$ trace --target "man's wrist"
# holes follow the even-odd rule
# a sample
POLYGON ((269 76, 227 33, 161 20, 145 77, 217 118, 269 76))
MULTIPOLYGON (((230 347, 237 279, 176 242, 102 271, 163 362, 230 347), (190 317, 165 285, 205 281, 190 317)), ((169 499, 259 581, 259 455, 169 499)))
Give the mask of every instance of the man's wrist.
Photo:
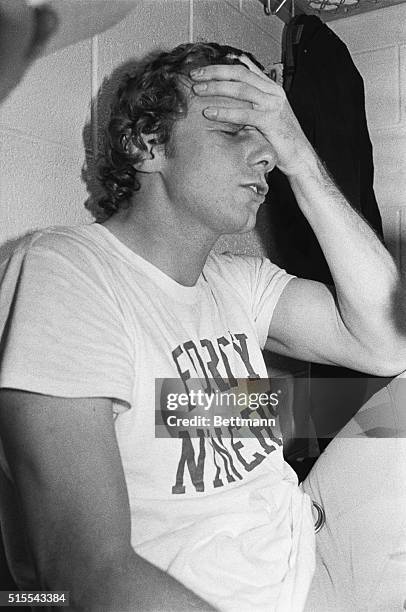
POLYGON ((295 160, 284 172, 287 177, 290 181, 298 181, 313 178, 321 178, 323 174, 327 174, 322 162, 318 157, 316 153, 313 149, 305 150, 298 155, 295 160))

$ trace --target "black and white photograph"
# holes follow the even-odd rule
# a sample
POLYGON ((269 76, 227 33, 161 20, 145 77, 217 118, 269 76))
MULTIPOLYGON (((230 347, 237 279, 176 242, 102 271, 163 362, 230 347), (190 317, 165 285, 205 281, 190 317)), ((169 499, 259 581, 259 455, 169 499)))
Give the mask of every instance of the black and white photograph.
POLYGON ((0 610, 62 610, 73 612, 397 612, 406 611, 406 0, 0 0, 0 610))

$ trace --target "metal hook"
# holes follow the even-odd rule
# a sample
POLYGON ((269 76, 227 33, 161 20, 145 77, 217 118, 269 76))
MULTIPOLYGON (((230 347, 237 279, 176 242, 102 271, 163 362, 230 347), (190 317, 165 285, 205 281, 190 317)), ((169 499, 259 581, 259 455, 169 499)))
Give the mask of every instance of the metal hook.
POLYGON ((266 4, 264 4, 264 8, 265 14, 270 15, 276 15, 282 7, 287 1, 288 0, 282 0, 277 8, 274 10, 271 9, 271 0, 266 0, 266 4))

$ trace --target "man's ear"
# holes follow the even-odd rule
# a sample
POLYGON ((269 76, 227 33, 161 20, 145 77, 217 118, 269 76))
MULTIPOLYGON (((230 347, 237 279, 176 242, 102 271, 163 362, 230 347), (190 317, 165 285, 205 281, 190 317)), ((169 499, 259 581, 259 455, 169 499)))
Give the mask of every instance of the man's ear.
MULTIPOLYGON (((165 154, 165 146, 162 144, 156 144, 156 138, 155 134, 149 134, 147 135, 141 134, 147 150, 141 151, 142 159, 138 162, 134 164, 135 169, 140 172, 151 173, 160 171, 162 167, 162 164, 166 157, 165 154)), ((136 153, 136 148, 133 142, 128 145, 130 152, 136 153), (134 151, 130 150, 134 146, 134 151)))

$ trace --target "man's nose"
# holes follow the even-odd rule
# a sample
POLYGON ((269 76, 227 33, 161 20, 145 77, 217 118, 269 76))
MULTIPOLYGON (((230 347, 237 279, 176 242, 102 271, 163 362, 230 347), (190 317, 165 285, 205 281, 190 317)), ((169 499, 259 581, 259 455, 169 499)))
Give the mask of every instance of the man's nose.
POLYGON ((251 153, 249 157, 249 162, 256 170, 260 169, 264 174, 270 171, 276 166, 277 156, 275 150, 271 144, 262 134, 258 133, 255 137, 251 153))

